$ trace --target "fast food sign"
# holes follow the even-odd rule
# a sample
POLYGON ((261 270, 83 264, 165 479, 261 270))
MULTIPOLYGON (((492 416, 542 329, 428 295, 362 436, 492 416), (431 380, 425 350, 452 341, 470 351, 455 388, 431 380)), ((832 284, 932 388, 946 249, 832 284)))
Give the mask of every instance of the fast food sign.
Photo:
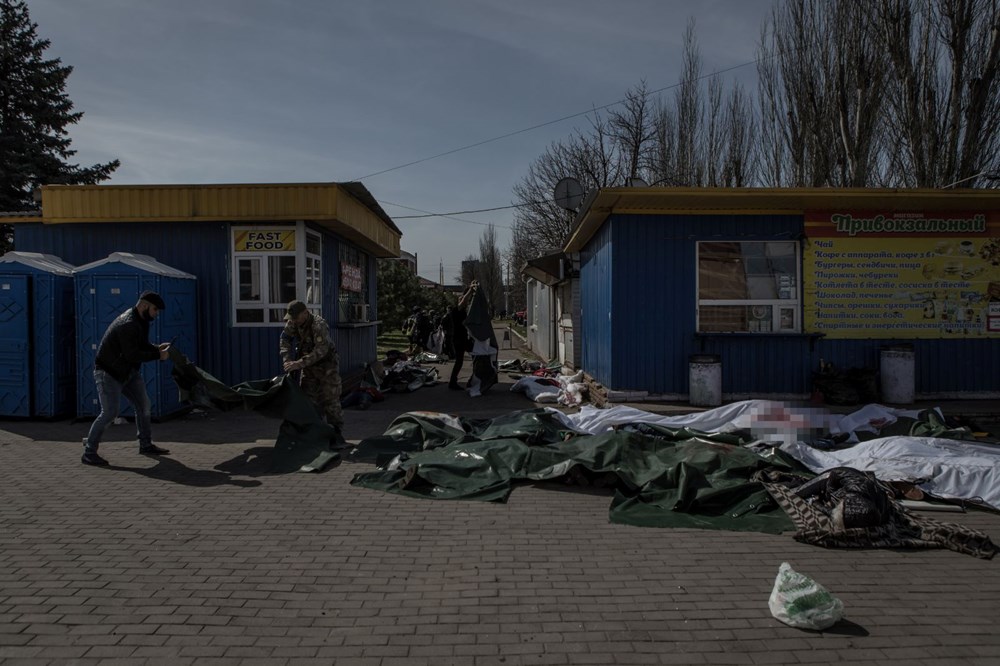
POLYGON ((295 250, 295 228, 279 227, 281 228, 244 230, 233 230, 234 248, 235 252, 283 252, 295 250))

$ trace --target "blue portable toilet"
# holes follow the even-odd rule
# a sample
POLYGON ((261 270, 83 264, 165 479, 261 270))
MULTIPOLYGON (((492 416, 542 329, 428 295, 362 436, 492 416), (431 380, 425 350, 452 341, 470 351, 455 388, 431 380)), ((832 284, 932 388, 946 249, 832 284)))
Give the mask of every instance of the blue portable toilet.
POLYGON ((37 253, 11 251, 0 257, 0 416, 28 417, 33 416, 51 417, 73 413, 76 386, 74 296, 73 267, 56 256, 37 253))
MULTIPOLYGON (((114 252, 104 259, 78 267, 74 272, 76 299, 76 325, 78 357, 77 412, 78 417, 95 416, 101 411, 93 375, 94 364, 100 342, 108 326, 121 314, 134 306, 142 292, 149 290, 159 293, 167 306, 150 327, 150 343, 171 342, 191 360, 195 359, 197 337, 196 277, 166 265, 149 256, 123 252, 114 252)), ((171 376, 171 364, 166 362, 142 363, 142 373, 150 400, 153 419, 166 417, 182 409, 178 389, 171 376)), ((131 414, 131 408, 123 398, 122 415, 131 414)))

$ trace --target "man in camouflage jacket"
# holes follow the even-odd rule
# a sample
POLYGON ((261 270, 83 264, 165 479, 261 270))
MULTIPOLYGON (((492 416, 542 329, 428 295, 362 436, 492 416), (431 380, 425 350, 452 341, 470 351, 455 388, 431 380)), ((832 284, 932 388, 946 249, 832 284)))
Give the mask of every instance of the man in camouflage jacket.
POLYGON ((302 301, 293 301, 288 306, 287 313, 284 318, 287 322, 280 338, 280 351, 284 371, 288 373, 302 369, 300 384, 303 390, 324 415, 328 424, 337 430, 339 443, 343 443, 342 435, 343 419, 340 403, 341 393, 341 379, 339 373, 339 355, 330 338, 329 327, 322 317, 312 314, 302 301), (297 341, 298 359, 293 361, 293 340, 297 341))

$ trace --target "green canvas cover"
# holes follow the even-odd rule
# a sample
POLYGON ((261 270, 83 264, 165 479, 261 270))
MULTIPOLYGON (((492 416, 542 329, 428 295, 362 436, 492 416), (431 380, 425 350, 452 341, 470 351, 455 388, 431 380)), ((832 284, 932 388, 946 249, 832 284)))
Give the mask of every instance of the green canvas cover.
POLYGON ((228 410, 241 408, 258 412, 269 417, 281 419, 271 462, 271 471, 279 473, 294 471, 320 471, 340 457, 333 447, 336 431, 324 421, 314 405, 297 384, 287 374, 268 380, 249 381, 230 387, 190 362, 183 353, 172 347, 169 358, 173 361, 173 377, 179 388, 181 400, 206 409, 228 410))
POLYGON ((771 468, 812 474, 788 459, 778 456, 767 459, 744 447, 739 435, 705 433, 694 430, 644 426, 644 432, 622 430, 596 435, 580 435, 571 431, 547 409, 531 409, 511 413, 496 419, 472 420, 431 413, 408 413, 396 419, 383 436, 364 440, 348 460, 367 460, 392 454, 395 458, 380 470, 356 474, 351 484, 413 497, 505 501, 517 482, 536 482, 572 478, 612 484, 615 490, 609 513, 612 522, 651 527, 690 527, 778 533, 794 529, 794 525, 759 482, 750 479, 758 471, 771 468))
POLYGON ((959 440, 977 440, 968 427, 951 427, 935 409, 923 409, 914 417, 899 416, 894 423, 881 427, 878 433, 864 432, 857 433, 859 440, 864 441, 877 438, 895 436, 932 437, 959 440))

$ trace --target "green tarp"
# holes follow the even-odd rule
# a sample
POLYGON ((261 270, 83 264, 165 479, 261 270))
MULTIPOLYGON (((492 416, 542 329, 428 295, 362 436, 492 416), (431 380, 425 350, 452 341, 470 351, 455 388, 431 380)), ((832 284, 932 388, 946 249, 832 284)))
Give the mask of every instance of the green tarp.
POLYGON ((173 362, 173 377, 179 388, 181 400, 202 408, 228 410, 240 408, 255 411, 269 417, 281 419, 271 462, 271 472, 319 471, 338 459, 340 454, 333 450, 336 434, 335 429, 326 424, 311 401, 287 374, 270 380, 247 381, 231 387, 224 384, 192 363, 178 350, 171 348, 170 357, 173 362))
POLYGON ((856 433, 861 441, 892 436, 928 437, 975 441, 979 439, 972 435, 971 430, 967 427, 951 427, 935 409, 925 409, 920 411, 916 417, 898 416, 893 423, 881 427, 877 433, 865 432, 856 433))
POLYGON ((487 420, 473 420, 432 413, 411 412, 396 419, 383 436, 363 440, 349 460, 386 459, 398 453, 398 457, 379 470, 355 475, 353 485, 420 498, 505 501, 516 483, 568 479, 615 487, 609 514, 611 522, 643 526, 707 528, 778 533, 795 529, 793 524, 760 483, 750 479, 757 471, 771 468, 810 474, 788 458, 765 458, 742 446, 744 440, 731 433, 723 435, 646 425, 598 435, 576 435, 548 410, 530 409, 487 420))

